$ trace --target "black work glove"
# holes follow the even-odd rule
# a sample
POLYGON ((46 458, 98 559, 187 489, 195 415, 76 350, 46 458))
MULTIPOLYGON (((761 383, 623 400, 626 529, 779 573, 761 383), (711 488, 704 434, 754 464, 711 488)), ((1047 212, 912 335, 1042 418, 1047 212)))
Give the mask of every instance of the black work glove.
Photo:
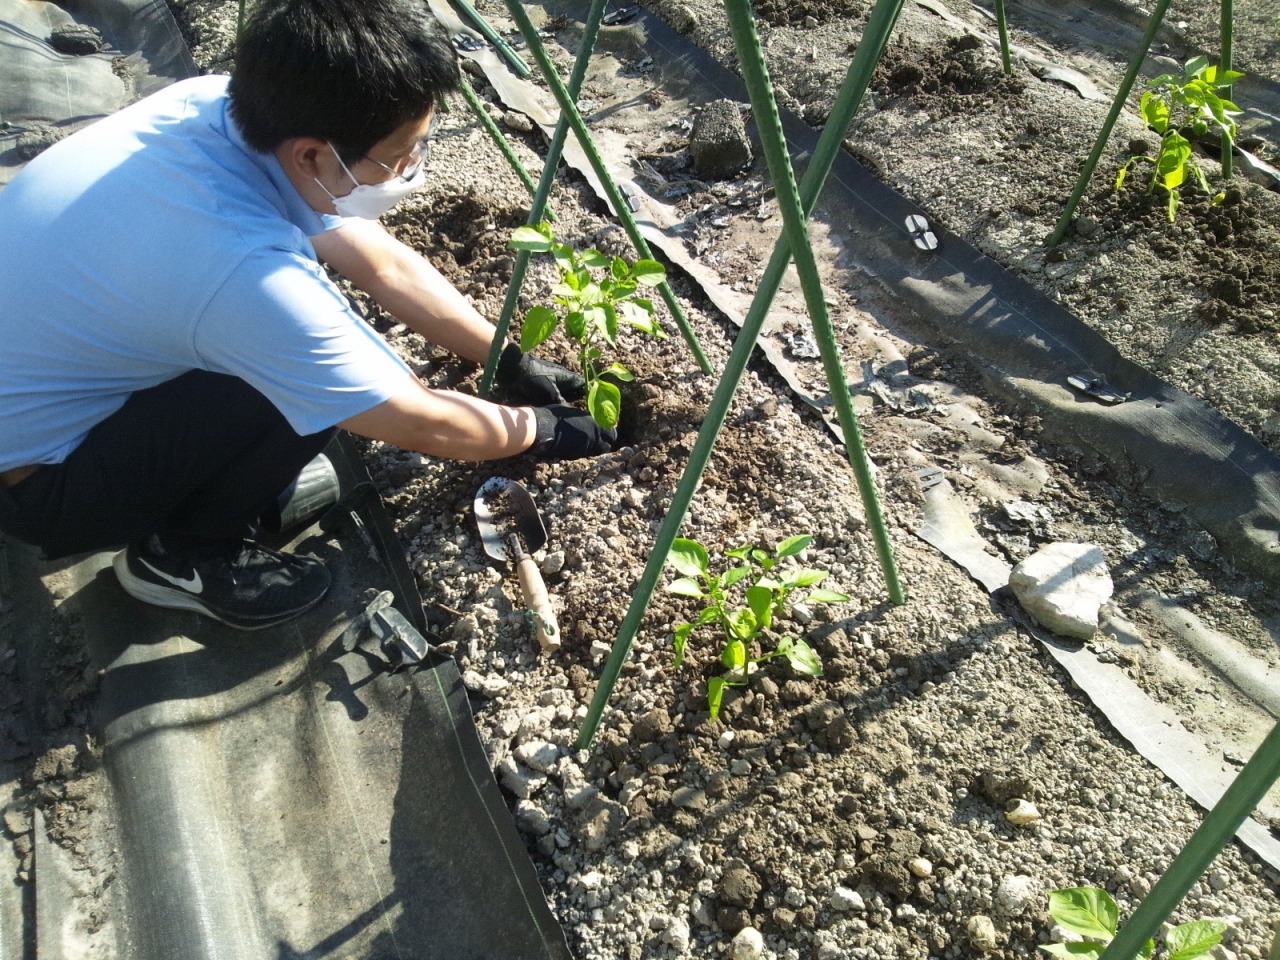
POLYGON ((504 390, 523 402, 537 405, 558 404, 582 398, 585 394, 585 382, 581 376, 560 365, 538 359, 522 352, 517 344, 508 344, 502 352, 496 371, 496 381, 504 390))
POLYGON ((618 443, 617 430, 600 427, 588 413, 566 404, 534 407, 537 431, 535 441, 529 452, 549 460, 575 459, 599 455, 612 451, 618 443))

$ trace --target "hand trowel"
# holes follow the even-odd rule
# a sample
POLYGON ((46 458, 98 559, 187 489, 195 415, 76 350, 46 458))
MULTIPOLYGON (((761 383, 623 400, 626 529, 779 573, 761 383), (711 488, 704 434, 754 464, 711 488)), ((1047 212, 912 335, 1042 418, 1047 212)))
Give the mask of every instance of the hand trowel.
POLYGON ((533 499, 526 489, 516 481, 502 477, 493 477, 483 483, 477 493, 474 503, 475 518, 485 554, 496 560, 515 565, 524 602, 529 612, 540 648, 544 651, 554 651, 560 647, 560 634, 541 573, 531 555, 546 544, 546 531, 533 499))

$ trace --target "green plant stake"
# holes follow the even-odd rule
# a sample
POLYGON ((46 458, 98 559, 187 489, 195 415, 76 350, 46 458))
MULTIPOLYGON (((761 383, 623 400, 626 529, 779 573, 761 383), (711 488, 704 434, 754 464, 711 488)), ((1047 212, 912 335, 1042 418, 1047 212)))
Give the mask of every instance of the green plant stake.
POLYGON ((1280 776, 1280 722, 1268 734, 1172 863, 1148 894, 1102 956, 1104 960, 1129 960, 1138 954, 1140 946, 1152 937, 1210 865, 1214 859, 1280 776))
POLYGON ((1140 112, 1148 127, 1161 137, 1158 153, 1154 160, 1143 154, 1132 156, 1118 171, 1114 189, 1121 189, 1129 171, 1136 163, 1145 162, 1154 165, 1148 191, 1153 192, 1158 186, 1167 193, 1168 221, 1174 222, 1182 188, 1190 175, 1215 203, 1221 202, 1223 194, 1213 195, 1203 171, 1193 158, 1193 144, 1183 132, 1200 139, 1215 127, 1228 144, 1234 143, 1236 125, 1232 115, 1241 112, 1234 104, 1219 95, 1219 88, 1243 75, 1232 72, 1222 73, 1204 57, 1197 57, 1185 64, 1182 77, 1167 73, 1155 78, 1140 99, 1140 112))
MULTIPOLYGON (((575 134, 582 149, 607 196, 610 205, 641 257, 650 260, 655 259, 623 197, 606 166, 577 108, 574 98, 568 92, 540 40, 528 14, 517 0, 505 0, 505 4, 526 42, 561 110, 575 134)), ((676 298, 668 283, 664 282, 658 289, 702 372, 711 373, 713 369, 702 348, 682 306, 676 298)))
MULTIPOLYGON (((513 170, 531 195, 536 195, 537 189, 530 175, 516 155, 510 143, 486 110, 463 73, 459 73, 460 89, 474 115, 478 118, 513 170)), ((546 217, 552 221, 556 220, 553 210, 548 208, 545 212, 546 217)))
POLYGON ((1009 45, 1009 40, 1005 7, 1005 0, 995 0, 995 5, 999 38, 1003 69, 1006 76, 1012 76, 1012 69, 1009 45))
POLYGON ((523 79, 530 77, 532 71, 523 60, 471 4, 466 0, 452 0, 456 5, 494 47, 508 63, 519 77, 523 79))
MULTIPOLYGON (((495 333, 482 375, 479 391, 482 396, 489 396, 492 390, 498 363, 511 322, 515 314, 528 265, 530 254, 526 251, 518 251, 499 320, 495 325, 495 333)), ((526 224, 531 226, 542 221, 569 129, 567 117, 562 113, 551 140, 542 174, 535 192, 526 224)), ((580 47, 566 89, 567 97, 577 100, 608 0, 593 0, 587 15, 580 47)))
POLYGON ((824 603, 848 602, 847 594, 816 587, 827 576, 825 571, 807 568, 778 570, 780 562, 801 553, 813 540, 808 534, 786 538, 772 553, 749 544, 725 551, 725 556, 740 562, 719 574, 712 572, 711 559, 706 548, 693 539, 676 538, 666 562, 683 576, 666 585, 667 592, 700 600, 703 608, 693 622, 677 624, 673 638, 675 650, 674 666, 681 666, 691 634, 700 627, 715 624, 721 630, 722 648, 719 658, 727 672, 708 681, 708 705, 712 721, 718 718, 726 688, 746 686, 758 664, 776 657, 785 657, 798 674, 814 677, 823 675, 819 655, 801 637, 781 636, 770 653, 762 651, 763 641, 778 619, 786 617, 788 601, 795 590, 812 587, 801 602, 824 603), (729 591, 736 586, 741 588, 745 603, 734 604, 729 591))
MULTIPOLYGON (((1221 0, 1220 19, 1220 45, 1221 49, 1220 66, 1224 78, 1232 73, 1233 53, 1233 0, 1221 0)), ((1220 160, 1223 178, 1230 179, 1233 174, 1233 159, 1234 139, 1228 139, 1224 132, 1221 143, 1220 160)), ((1220 89, 1221 96, 1230 102, 1232 95, 1232 83, 1228 80, 1220 89)))
POLYGON ((635 379, 629 369, 619 361, 600 367, 603 353, 598 344, 602 341, 617 350, 620 326, 627 325, 656 338, 665 337, 655 317, 653 302, 638 295, 642 287, 658 286, 665 281, 665 268, 654 260, 639 260, 630 265, 620 257, 609 257, 594 249, 579 251, 554 239, 550 226, 545 223, 515 229, 509 246, 521 252, 551 252, 559 272, 559 283, 551 290, 555 307, 538 305, 527 313, 522 326, 520 346, 525 353, 533 350, 548 338, 563 319, 566 334, 577 343, 579 367, 586 382, 587 408, 595 422, 608 429, 617 426, 621 411, 621 392, 615 381, 628 382, 635 379))
POLYGON ((1086 189, 1116 122, 1148 54, 1151 44, 1168 8, 1170 0, 1157 0, 1138 48, 1132 57, 1098 137, 1054 230, 1046 242, 1047 247, 1054 247, 1062 238, 1086 189))
MULTIPOLYGON (((1117 934, 1119 916, 1116 902, 1107 891, 1094 887, 1077 887, 1052 891, 1049 895, 1049 913, 1060 927, 1083 938, 1079 941, 1042 945, 1039 949, 1052 956, 1098 958, 1103 955, 1104 948, 1114 940, 1117 934)), ((1211 951, 1221 940, 1227 928, 1225 923, 1215 920, 1202 920, 1181 924, 1166 935, 1163 956, 1167 960, 1200 960, 1211 955, 1211 951)), ((1155 940, 1148 939, 1138 953, 1143 959, 1155 956, 1155 940)))
MULTIPOLYGON (((590 745, 665 564, 665 560, 692 501, 772 303, 790 262, 790 245, 786 233, 777 242, 714 393, 669 508, 603 670, 574 747, 586 750, 590 745)), ((800 184, 800 197, 806 217, 816 203, 848 129, 899 16, 904 0, 876 0, 831 112, 800 184)), ((905 603, 888 539, 863 451, 856 436, 849 449, 851 458, 856 454, 863 468, 854 467, 864 505, 876 507, 867 511, 892 603, 905 603)))

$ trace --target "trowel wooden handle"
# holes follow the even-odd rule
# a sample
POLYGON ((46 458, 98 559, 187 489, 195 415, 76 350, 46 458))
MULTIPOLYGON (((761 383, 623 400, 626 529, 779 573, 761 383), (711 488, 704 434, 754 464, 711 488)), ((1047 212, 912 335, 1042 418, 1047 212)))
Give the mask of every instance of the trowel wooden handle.
POLYGON ((541 649, 548 652, 556 650, 561 646, 561 640, 557 622, 550 603, 543 577, 534 560, 529 554, 523 554, 517 562, 517 573, 524 601, 533 616, 535 634, 541 649))

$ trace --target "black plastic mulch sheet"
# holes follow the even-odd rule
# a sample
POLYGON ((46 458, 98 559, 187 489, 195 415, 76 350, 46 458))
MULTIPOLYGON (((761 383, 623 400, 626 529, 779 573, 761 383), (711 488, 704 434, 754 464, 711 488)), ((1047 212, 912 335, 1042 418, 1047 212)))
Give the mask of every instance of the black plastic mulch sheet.
MULTIPOLYGON (((93 668, 103 671, 91 725, 102 746, 116 880, 91 908, 110 917, 119 960, 268 960, 336 958, 392 960, 568 960, 570 953, 489 767, 455 662, 433 652, 424 663, 395 669, 372 633, 348 651, 342 635, 374 595, 389 589, 406 618, 422 626, 421 601, 371 485, 346 448, 330 447, 351 498, 289 543, 289 549, 323 558, 335 579, 323 605, 283 627, 252 633, 233 631, 191 613, 147 608, 119 590, 106 553, 82 558, 71 570, 37 562, 31 549, 12 544, 0 552, 10 575, 23 581, 9 596, 34 616, 41 602, 81 628, 93 668), (75 585, 41 594, 39 575, 75 585)), ((68 918, 86 914, 57 874, 37 857, 26 907, 5 910, 9 923, 26 922, 24 936, 0 936, 0 958, 62 957, 64 922, 46 906, 66 896, 68 918)))
MULTIPOLYGON (((7 183, 30 157, 20 147, 24 135, 50 130, 54 136, 70 133, 174 81, 199 74, 163 0, 64 0, 59 5, 39 0, 0 0, 0 185, 7 183), (95 30, 101 38, 101 49, 86 53, 62 52, 51 42, 54 33, 73 25, 95 30)), ((91 49, 93 42, 77 49, 91 49)))

